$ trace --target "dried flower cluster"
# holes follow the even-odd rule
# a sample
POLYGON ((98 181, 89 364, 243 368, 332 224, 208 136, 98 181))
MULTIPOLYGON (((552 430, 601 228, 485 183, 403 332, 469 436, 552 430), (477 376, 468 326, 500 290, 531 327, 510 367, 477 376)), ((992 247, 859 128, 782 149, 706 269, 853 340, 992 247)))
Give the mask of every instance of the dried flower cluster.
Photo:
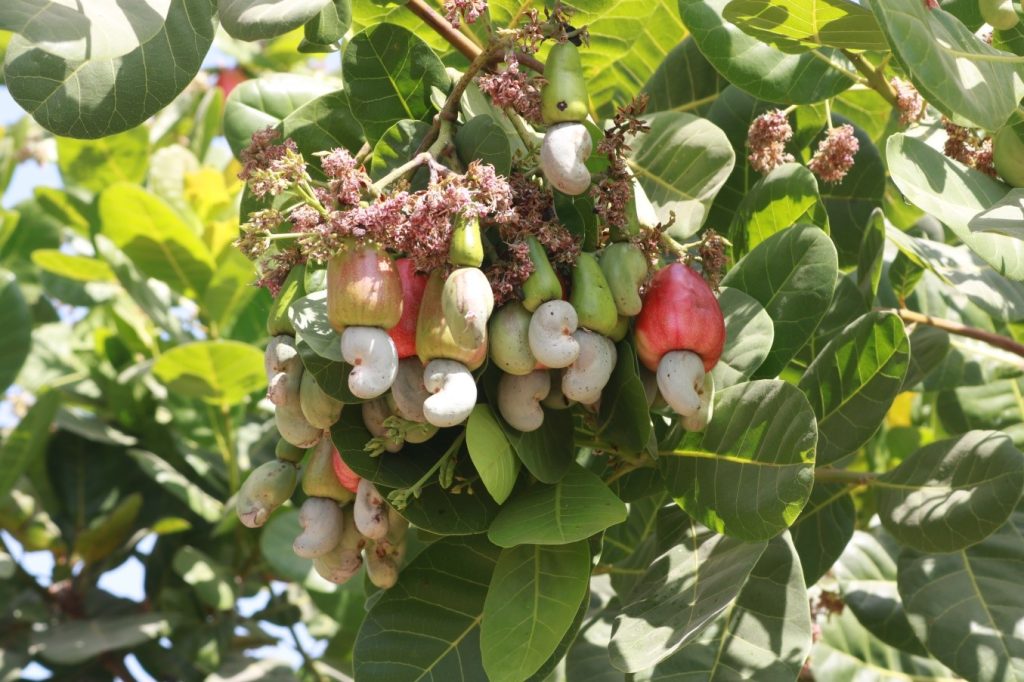
POLYGON ((992 155, 992 142, 990 137, 982 137, 971 129, 953 124, 950 120, 943 118, 943 122, 947 137, 944 147, 945 155, 969 167, 980 171, 992 177, 996 176, 992 155))
POLYGON ((590 195, 594 201, 594 210, 607 226, 612 229, 625 230, 629 222, 628 207, 633 197, 632 176, 628 169, 626 158, 631 148, 627 142, 635 135, 647 132, 651 129, 644 120, 640 118, 646 109, 649 99, 648 95, 642 94, 635 98, 627 105, 619 108, 610 127, 605 130, 604 137, 598 144, 597 153, 607 155, 609 162, 608 168, 591 188, 590 195))
POLYGON ((900 123, 906 125, 918 121, 924 115, 924 102, 920 94, 911 83, 894 76, 889 82, 896 94, 897 106, 900 113, 900 123))
POLYGON ((722 237, 713 229, 707 229, 703 235, 702 240, 698 248, 698 255, 703 267, 702 274, 713 290, 717 292, 728 260, 726 244, 722 237))
POLYGON ((487 0, 444 0, 443 8, 445 12, 446 19, 451 23, 453 27, 458 28, 461 22, 460 19, 464 19, 468 24, 473 24, 486 12, 488 7, 487 0))
POLYGON ((273 129, 268 127, 253 134, 251 143, 241 154, 243 168, 238 177, 246 182, 256 197, 276 196, 290 189, 305 177, 305 163, 293 140, 287 140, 281 144, 273 144, 278 135, 273 129))
POLYGON ((545 80, 541 77, 531 77, 521 71, 515 52, 509 50, 504 59, 506 67, 502 72, 481 75, 478 80, 479 88, 490 97, 495 106, 511 109, 531 123, 541 123, 540 90, 545 80))
POLYGON ((816 152, 808 164, 809 169, 824 181, 833 184, 840 183, 854 164, 854 158, 859 149, 859 143, 855 135, 853 125, 845 124, 830 129, 824 139, 819 142, 816 152))
POLYGON ((790 154, 785 152, 785 146, 793 136, 793 131, 784 112, 776 109, 764 113, 754 119, 748 130, 747 146, 750 151, 747 158, 754 170, 764 175, 768 174, 775 168, 785 163, 794 162, 794 157, 790 154))

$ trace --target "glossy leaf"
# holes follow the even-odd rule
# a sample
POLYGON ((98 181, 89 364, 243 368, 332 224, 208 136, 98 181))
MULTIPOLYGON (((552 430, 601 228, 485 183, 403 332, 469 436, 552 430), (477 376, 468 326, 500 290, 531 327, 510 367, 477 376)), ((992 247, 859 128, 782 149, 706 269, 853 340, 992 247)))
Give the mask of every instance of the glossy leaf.
POLYGON ((474 466, 491 497, 499 504, 503 504, 511 493, 521 466, 520 462, 490 407, 482 404, 475 406, 469 418, 466 429, 466 443, 474 466))
POLYGON ((42 461, 49 438, 49 430, 60 403, 60 394, 55 391, 48 391, 38 396, 38 400, 7 436, 0 447, 0 500, 12 489, 21 475, 29 468, 42 461))
POLYGON ((304 105, 335 89, 328 81, 292 74, 273 74, 260 78, 247 80, 235 87, 225 102, 224 121, 224 134, 235 156, 239 156, 241 150, 248 146, 253 133, 268 127, 276 127, 287 117, 304 105))
POLYGON ((821 46, 826 46, 854 50, 887 50, 888 46, 871 11, 856 4, 840 0, 730 0, 722 15, 750 35, 785 52, 798 53, 821 46))
POLYGON ((153 366, 153 374, 172 391, 180 395, 203 400, 208 403, 222 405, 234 405, 246 400, 250 394, 265 387, 266 379, 263 364, 263 354, 256 348, 248 344, 232 341, 197 341, 174 347, 159 357, 153 366))
POLYGON ((219 18, 226 31, 234 38, 250 41, 272 38, 299 27, 315 17, 330 0, 289 0, 285 2, 267 2, 263 0, 219 0, 218 5, 219 18))
POLYGON ((455 139, 456 149, 460 159, 466 164, 475 159, 494 166, 497 173, 507 176, 511 170, 512 160, 512 149, 507 135, 504 130, 494 119, 487 115, 480 115, 471 119, 456 132, 455 139))
POLYGON ((738 206, 728 233, 733 245, 733 251, 736 259, 745 254, 772 235, 798 223, 813 224, 828 230, 828 217, 818 191, 818 184, 813 173, 801 164, 789 163, 781 165, 759 180, 749 191, 738 206))
POLYGON ((340 90, 322 95, 303 104, 286 115, 280 122, 282 137, 294 140, 299 150, 311 164, 313 173, 319 172, 313 154, 337 148, 347 149, 352 154, 356 154, 363 142, 363 134, 359 121, 350 107, 349 99, 345 91, 340 90))
POLYGON ((32 343, 31 335, 33 320, 31 311, 18 284, 16 277, 8 271, 0 269, 0 325, 5 331, 0 338, 0 390, 5 391, 14 380, 29 354, 32 343))
POLYGON ((33 634, 31 650, 47 661, 60 665, 76 665, 109 651, 131 647, 170 634, 173 622, 168 615, 152 612, 151 613, 101 617, 85 620, 71 620, 33 634))
POLYGON ((148 476, 164 488, 170 494, 186 504, 192 512, 209 523, 215 523, 221 520, 226 513, 222 502, 205 491, 198 485, 159 456, 151 452, 135 449, 127 452, 148 476))
POLYGON ((712 371, 717 390, 746 381, 761 365, 770 352, 774 336, 774 326, 772 320, 759 302, 741 290, 731 287, 721 287, 718 299, 726 325, 726 342, 718 363, 712 371))
POLYGON ((634 348, 629 341, 623 340, 616 345, 616 365, 601 397, 596 435, 604 442, 628 452, 639 453, 645 449, 653 431, 653 426, 647 406, 647 399, 640 373, 640 368, 634 348))
POLYGON ((415 153, 430 127, 427 123, 422 121, 402 120, 390 127, 374 146, 370 158, 370 166, 368 170, 371 180, 379 180, 409 160, 415 153))
POLYGON ((340 335, 334 331, 329 322, 327 314, 326 290, 322 290, 293 301, 288 310, 289 318, 296 331, 297 337, 307 344, 319 356, 339 363, 343 361, 340 344, 340 335))
POLYGON ((83 140, 66 137, 57 138, 58 165, 65 185, 79 186, 94 192, 100 192, 108 186, 118 182, 140 183, 145 176, 149 158, 149 136, 146 126, 138 126, 124 132, 94 140, 83 140))
POLYGON ((647 111, 654 112, 669 110, 701 112, 713 102, 728 83, 703 56, 692 37, 688 36, 672 49, 644 85, 642 90, 650 96, 647 111))
POLYGON ((799 556, 806 585, 812 585, 827 572, 841 555, 854 533, 855 515, 854 503, 847 486, 821 483, 816 481, 807 504, 789 529, 799 556))

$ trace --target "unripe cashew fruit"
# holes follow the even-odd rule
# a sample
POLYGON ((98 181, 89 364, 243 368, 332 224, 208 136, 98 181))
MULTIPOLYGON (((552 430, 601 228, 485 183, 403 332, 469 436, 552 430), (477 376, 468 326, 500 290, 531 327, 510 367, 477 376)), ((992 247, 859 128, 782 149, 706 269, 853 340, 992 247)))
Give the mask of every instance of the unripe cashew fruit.
POLYGON ((550 389, 548 395, 540 402, 543 406, 550 409, 561 410, 567 409, 576 403, 575 401, 568 399, 564 394, 562 390, 562 383, 565 369, 558 369, 556 370, 549 370, 550 384, 550 389))
POLYGON ((541 91, 541 107, 543 122, 548 125, 562 122, 573 121, 577 122, 585 120, 588 114, 588 96, 578 49, 571 41, 558 42, 552 47, 545 63, 544 75, 546 81, 541 91))
POLYGON ((402 286, 398 271, 390 256, 373 246, 348 242, 342 251, 331 258, 328 263, 327 282, 327 308, 330 325, 339 333, 349 326, 392 328, 400 321, 403 307, 402 286))
POLYGON ((324 498, 309 497, 303 504, 300 510, 299 521, 302 531, 293 542, 293 550, 296 555, 303 558, 313 558, 325 555, 339 544, 344 521, 341 509, 336 501, 324 498))
POLYGON ((725 343, 725 327, 723 315, 712 290, 700 275, 682 263, 674 263, 655 273, 644 299, 643 309, 634 322, 638 358, 650 371, 657 371, 659 361, 668 351, 687 350, 696 353, 703 361, 705 371, 710 371, 718 361, 725 343))
POLYGON ((486 358, 488 344, 484 343, 472 349, 465 348, 456 343, 452 335, 451 329, 445 317, 442 303, 444 282, 440 271, 435 271, 430 275, 423 297, 417 322, 417 355, 424 364, 439 358, 459 361, 471 370, 478 368, 486 358))
POLYGON ((328 429, 338 421, 344 404, 327 394, 318 386, 311 372, 305 371, 303 375, 300 388, 300 406, 303 414, 308 422, 313 426, 320 429, 328 429))
POLYGON ((1006 30, 1014 28, 1019 22, 1020 18, 1017 13, 1012 0, 979 0, 979 7, 980 13, 985 22, 992 26, 992 28, 999 30, 1006 30))
POLYGON ((275 422, 281 437, 299 448, 307 448, 316 444, 322 438, 323 430, 310 424, 302 413, 300 391, 304 370, 300 359, 296 357, 287 363, 285 371, 274 376, 268 389, 268 396, 275 405, 275 422))
POLYGON ((384 537, 387 533, 389 528, 388 517, 388 506, 385 500, 376 489, 372 482, 367 479, 360 479, 353 508, 354 521, 357 528, 362 535, 369 539, 378 539, 384 537))
POLYGON ((442 290, 442 309, 454 341, 462 347, 468 349, 475 349, 487 342, 487 324, 494 307, 494 298, 490 283, 485 274, 478 268, 470 267, 455 270, 447 277, 442 290))
POLYGON ((268 344, 265 353, 265 367, 266 375, 269 382, 277 374, 286 370, 289 362, 298 357, 294 337, 290 335, 280 335, 272 337, 268 344))
POLYGON ((467 218, 460 215, 454 219, 454 223, 449 251, 449 262, 454 265, 478 268, 483 264, 484 254, 479 222, 477 218, 467 218))
POLYGON ((545 176, 554 188, 568 195, 580 195, 587 191, 591 184, 591 175, 585 163, 592 152, 592 141, 588 129, 581 123, 560 123, 548 129, 543 140, 540 156, 540 166, 545 176))
POLYGON ((395 378, 398 366, 398 357, 395 345, 386 331, 378 327, 352 326, 346 328, 341 337, 341 352, 344 360, 353 366, 348 378, 348 387, 354 396, 364 399, 375 398, 388 390, 395 378))
POLYGON ((703 361, 697 354, 690 351, 671 351, 663 356, 658 366, 657 377, 659 392, 673 410, 684 418, 697 415, 702 407, 700 393, 703 389, 705 374, 703 361))
POLYGON ((624 339, 628 333, 630 326, 630 317, 618 316, 616 325, 613 330, 606 336, 616 343, 624 339))
POLYGON ((464 422, 469 416, 476 402, 477 394, 476 382, 472 374, 466 366, 454 360, 439 359, 430 361, 424 370, 423 378, 426 389, 432 394, 423 404, 424 415, 428 423, 438 427, 450 427, 464 422))
POLYGON ((373 585, 381 589, 389 589, 396 584, 399 572, 398 566, 388 553, 387 549, 379 546, 377 542, 369 541, 365 549, 367 575, 373 585))
POLYGON ((290 463, 275 460, 265 463, 253 470, 243 483, 236 498, 236 512, 243 525, 252 528, 258 528, 265 524, 271 513, 289 499, 295 488, 297 477, 296 467, 290 463))
POLYGON ((498 408, 502 416, 509 425, 523 433, 539 429, 543 423, 544 413, 539 401, 548 396, 551 386, 551 380, 547 370, 536 370, 529 374, 520 376, 503 373, 498 385, 498 408))
POLYGON ((346 503, 353 499, 353 493, 343 486, 335 472, 334 455, 335 449, 330 439, 325 437, 312 452, 303 472, 302 482, 303 490, 308 497, 319 497, 331 499, 341 503, 346 503))
POLYGON ((416 327, 421 302, 428 278, 416 272, 414 262, 406 257, 395 261, 401 285, 403 303, 401 316, 397 324, 387 331, 394 342, 400 359, 416 355, 416 327))
POLYGON ((402 439, 396 439, 387 437, 388 428, 383 424, 386 419, 393 416, 384 397, 379 397, 362 403, 362 415, 364 424, 369 432, 376 438, 382 439, 384 449, 388 452, 394 453, 400 451, 405 443, 402 439))
POLYGON ((614 343, 604 335, 584 330, 577 330, 573 335, 579 345, 580 351, 577 359, 563 372, 561 388, 566 398, 588 405, 595 403, 600 399, 603 389, 608 382, 616 364, 617 354, 614 343))
POLYGON ((396 377, 391 387, 390 395, 395 407, 395 412, 404 419, 416 422, 424 422, 423 403, 430 395, 423 383, 423 365, 416 356, 400 360, 396 377))
POLYGON ((594 254, 583 251, 579 256, 572 272, 572 289, 570 301, 578 316, 578 326, 606 336, 614 332, 618 324, 618 312, 608 283, 594 254))
POLYGON ((1024 116, 1015 112, 1010 118, 996 133, 993 139, 993 161, 997 172, 1002 179, 1014 187, 1024 187, 1024 116))
POLYGON ((343 511, 343 517, 341 537, 336 546, 328 553, 313 560, 314 569, 325 579, 335 584, 343 584, 356 574, 362 565, 363 561, 361 553, 366 543, 366 539, 361 535, 355 525, 351 507, 346 507, 343 511))
POLYGON ((578 328, 578 319, 576 311, 569 302, 554 299, 539 306, 532 316, 528 333, 528 338, 531 351, 539 363, 550 368, 562 368, 571 365, 579 354, 579 344, 572 335, 578 328))
POLYGON ((703 383, 698 392, 700 397, 701 406, 697 414, 690 416, 683 417, 681 421, 682 426, 688 431, 703 431, 712 418, 715 387, 712 373, 706 373, 703 383))
POLYGON ((354 494, 357 492, 360 477, 353 471, 348 466, 341 457, 340 453, 337 449, 332 447, 332 467, 336 478, 342 487, 354 494))
POLYGON ((543 246, 535 236, 527 235, 524 240, 527 245, 529 257, 533 268, 532 272, 523 283, 523 306, 530 312, 535 311, 538 306, 547 301, 562 298, 563 293, 561 283, 549 261, 543 246))
POLYGON ((534 371, 537 363, 529 347, 529 331, 531 315, 521 303, 514 301, 506 304, 492 315, 488 325, 490 357, 500 369, 509 374, 518 375, 527 375, 534 371))
POLYGON ((648 261, 643 252, 635 245, 624 242, 609 244, 602 252, 600 265, 610 290, 619 315, 629 317, 639 315, 643 304, 638 292, 648 275, 648 261))
POLYGON ((304 457, 306 450, 293 445, 283 438, 279 438, 275 448, 275 456, 280 460, 290 462, 297 465, 304 457))
POLYGON ((267 320, 267 334, 272 337, 285 334, 294 335, 295 329, 288 315, 288 308, 292 302, 306 295, 304 284, 306 266, 300 264, 293 267, 286 277, 279 292, 272 305, 267 320))

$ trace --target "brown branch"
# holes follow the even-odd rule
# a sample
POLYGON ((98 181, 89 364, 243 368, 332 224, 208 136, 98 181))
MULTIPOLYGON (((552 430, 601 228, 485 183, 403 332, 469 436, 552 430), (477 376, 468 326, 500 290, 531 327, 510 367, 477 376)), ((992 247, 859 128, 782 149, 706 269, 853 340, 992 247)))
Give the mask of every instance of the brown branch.
POLYGON ((964 325, 954 321, 930 316, 904 308, 897 309, 883 309, 884 312, 894 312, 906 323, 924 324, 958 335, 982 341, 990 345, 1004 350, 1024 358, 1024 344, 1019 343, 1008 337, 981 329, 964 325))
POLYGON ((431 7, 423 0, 408 0, 406 7, 420 18, 467 58, 471 61, 475 60, 483 51, 467 37, 460 32, 443 16, 431 7))
POLYGON ((898 106, 897 96, 889 82, 885 79, 883 71, 884 65, 875 70, 860 54, 845 49, 841 52, 855 67, 861 74, 865 76, 871 88, 875 90, 889 103, 894 106, 898 106))

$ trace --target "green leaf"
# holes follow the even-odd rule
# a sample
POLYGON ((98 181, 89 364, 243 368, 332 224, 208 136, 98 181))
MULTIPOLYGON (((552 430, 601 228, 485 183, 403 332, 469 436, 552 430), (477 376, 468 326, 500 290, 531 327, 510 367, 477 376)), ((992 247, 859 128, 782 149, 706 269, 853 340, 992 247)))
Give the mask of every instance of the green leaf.
POLYGON ((33 316, 15 276, 7 270, 0 269, 0 328, 5 330, 0 339, 0 392, 5 391, 14 380, 29 354, 32 344, 31 334, 33 323, 33 316))
POLYGON ((871 11, 856 4, 842 0, 732 0, 724 9, 723 16, 751 36, 785 52, 797 53, 823 46, 854 50, 867 50, 888 51, 888 46, 871 11))
POLYGON ((658 546, 669 548, 656 558, 629 596, 616 619, 608 653, 614 667, 627 672, 637 672, 657 664, 690 642, 696 641, 702 630, 715 620, 738 596, 743 585, 766 547, 766 542, 743 542, 711 531, 677 511, 669 516, 671 529, 658 546))
POLYGON ((480 625, 489 584, 498 558, 498 550, 481 536, 444 538, 430 545, 402 570, 398 584, 383 594, 369 610, 357 636, 354 652, 354 673, 358 679, 410 682, 421 680, 484 680, 486 676, 481 660, 480 625))
POLYGON ((959 437, 931 443, 904 460, 898 467, 878 477, 874 484, 877 491, 878 509, 884 526, 903 544, 925 552, 953 552, 983 540, 1001 526, 1009 517, 1024 490, 1024 457, 1007 435, 992 431, 972 431, 959 437))
POLYGON ((652 113, 666 110, 703 112, 729 84, 703 56, 692 36, 688 36, 670 51, 642 88, 642 92, 649 95, 647 111, 652 113))
POLYGON ((306 341, 301 338, 297 340, 296 347, 302 360, 306 372, 310 372, 319 388, 333 398, 347 404, 357 404, 365 401, 353 395, 348 386, 348 377, 353 367, 346 363, 327 359, 316 353, 306 341))
POLYGON ((340 335, 331 326, 327 315, 326 290, 322 290, 298 299, 290 304, 288 311, 289 318, 296 331, 296 337, 308 345, 319 356, 339 363, 343 361, 340 344, 340 335))
POLYGON ((667 224, 671 213, 675 212, 676 222, 668 232, 681 240, 696 233, 704 223, 714 197, 730 175, 735 162, 735 154, 724 133, 709 121, 689 114, 674 112, 661 112, 645 117, 651 130, 635 140, 627 163, 650 200, 661 222, 667 224))
POLYGON ((758 301, 739 289, 731 287, 721 287, 718 301, 724 317, 726 328, 726 341, 722 354, 712 372, 717 390, 746 381, 761 365, 770 352, 774 337, 774 327, 772 319, 758 301))
POLYGON ((896 314, 873 312, 862 316, 834 336, 806 370, 799 384, 813 409, 818 422, 818 442, 816 461, 818 465, 829 464, 855 451, 870 439, 880 425, 897 394, 901 391, 908 368, 910 345, 901 319, 896 314))
POLYGON ((131 449, 126 452, 139 465, 140 469, 161 486, 171 495, 183 502, 198 516, 209 523, 215 523, 221 520, 225 514, 224 506, 221 501, 207 493, 195 483, 156 454, 143 450, 131 449))
POLYGON ((912 630, 897 587, 897 558, 899 548, 891 537, 879 529, 874 532, 856 531, 834 568, 834 574, 839 584, 843 600, 866 629, 887 644, 903 651, 922 656, 928 656, 927 652, 912 630))
POLYGON ((936 413, 944 429, 951 433, 962 433, 974 429, 987 429, 998 430, 1010 436, 1019 447, 1024 439, 1024 403, 1021 398, 1024 394, 1024 379, 1003 379, 993 381, 977 386, 962 386, 941 392, 936 403, 936 413))
POLYGON ((1024 636, 1019 627, 1020 615, 1024 610, 1024 594, 1019 588, 1019 567, 1024 561, 1024 510, 1017 510, 1007 523, 982 542, 964 550, 948 554, 922 555, 912 551, 905 552, 899 559, 898 585, 912 629, 932 654, 966 679, 982 682, 1007 682, 1024 677, 1024 636))
POLYGON ((329 0, 315 17, 306 23, 304 33, 306 40, 314 44, 328 46, 336 50, 338 42, 342 40, 350 27, 352 20, 352 9, 350 0, 329 0))
POLYGON ((4 65, 6 83, 14 99, 44 127, 59 135, 83 138, 101 137, 134 128, 175 99, 196 76, 214 37, 216 24, 213 0, 144 0, 131 3, 87 3, 78 11, 59 3, 48 3, 19 18, 18 3, 5 3, 0 10, 0 25, 18 31, 8 45, 4 65))
POLYGON ((853 84, 849 77, 829 64, 830 60, 849 70, 850 65, 837 51, 829 49, 820 50, 827 59, 821 60, 810 53, 799 55, 786 54, 746 34, 721 15, 730 0, 679 0, 680 15, 704 55, 729 82, 759 98, 775 102, 791 104, 804 104, 817 102, 842 92, 853 84))
POLYGON ((940 366, 950 350, 950 340, 948 332, 927 326, 919 326, 910 334, 911 355, 907 374, 905 378, 902 390, 910 390, 917 386, 927 375, 933 369, 940 366))
MULTIPOLYGON (((423 488, 420 496, 412 501, 401 513, 410 523, 427 532, 445 536, 472 535, 484 533, 499 513, 499 507, 488 494, 477 489, 473 494, 466 492, 455 495, 440 487, 439 483, 433 482, 423 488)), ((462 466, 456 469, 458 476, 468 479, 475 474, 469 466, 462 466)), ((406 452, 410 447, 406 445, 401 454, 407 457, 424 456, 425 452, 406 452)))
POLYGON ((86 620, 72 620, 33 634, 30 651, 51 663, 64 666, 81 664, 109 651, 131 648, 170 634, 174 620, 171 614, 151 613, 103 617, 86 620))
POLYGON ((880 208, 875 208, 871 212, 866 229, 862 238, 856 272, 857 285, 865 300, 874 301, 878 291, 884 259, 885 237, 885 219, 884 214, 880 208))
POLYGON ((96 258, 67 254, 57 249, 37 249, 31 253, 31 261, 41 269, 56 276, 80 282, 117 282, 116 275, 107 263, 96 258))
POLYGON ((1024 94, 1024 65, 1006 61, 1007 54, 988 45, 976 37, 973 32, 945 11, 933 11, 916 0, 868 0, 873 11, 893 51, 924 98, 947 116, 965 118, 982 128, 995 131, 1007 120, 1024 94))
MULTIPOLYGON (((575 452, 573 437, 573 419, 571 411, 543 408, 545 416, 543 424, 539 429, 529 432, 521 432, 508 425, 500 415, 496 416, 521 461, 530 473, 542 483, 554 484, 561 480, 572 465, 575 452)), ((492 390, 489 395, 496 395, 492 390)))
POLYGON ((790 529, 794 544, 799 554, 806 585, 812 585, 828 571, 843 552, 854 532, 856 512, 849 488, 839 484, 827 484, 816 481, 813 487, 808 502, 790 529))
MULTIPOLYGON (((384 177, 391 171, 401 166, 412 158, 430 128, 429 124, 422 121, 402 120, 390 127, 374 146, 370 159, 370 165, 368 173, 372 180, 377 181, 384 177)), ((419 173, 427 174, 426 169, 418 169, 413 175, 414 180, 419 173)))
POLYGON ((957 237, 998 272, 1014 280, 1024 280, 1024 241, 996 234, 970 232, 969 224, 976 215, 1002 198, 1009 189, 1006 185, 947 157, 924 142, 901 134, 896 134, 889 138, 886 147, 886 157, 892 179, 908 201, 938 219, 952 230, 957 237))
POLYGON ((779 381, 759 380, 727 388, 715 394, 714 418, 703 432, 688 432, 675 449, 658 460, 667 489, 686 512, 716 532, 749 541, 764 540, 775 536, 794 522, 809 498, 813 482, 814 448, 817 436, 814 414, 803 395, 792 385, 779 381))
POLYGON ((395 123, 403 119, 424 120, 432 111, 430 96, 433 87, 446 91, 450 84, 450 79, 442 63, 429 46, 409 31, 394 24, 379 24, 366 29, 349 39, 342 56, 342 71, 352 110, 360 112, 359 118, 368 141, 373 144, 395 123))
POLYGON ((251 393, 267 387, 262 353, 256 348, 242 342, 219 340, 191 342, 172 348, 159 357, 153 366, 153 374, 172 391, 179 395, 202 400, 213 405, 234 405, 245 401, 251 393))
POLYGON ((762 178, 750 189, 738 206, 728 233, 730 239, 733 243, 733 252, 736 259, 745 254, 769 237, 799 222, 817 225, 828 231, 828 217, 819 195, 817 181, 812 173, 803 164, 789 163, 778 167, 762 178))
POLYGON ((277 127, 284 119, 304 105, 336 89, 329 81, 302 75, 279 73, 255 79, 246 80, 234 88, 225 103, 224 118, 224 134, 235 156, 239 156, 241 150, 249 145, 253 133, 268 127, 277 127))
POLYGON ((901 301, 909 297, 925 272, 924 268, 917 264, 902 252, 898 252, 887 269, 887 278, 898 301, 901 301))
POLYGON ((618 570, 611 572, 611 584, 616 593, 623 596, 628 595, 658 552, 657 538, 655 531, 659 510, 667 504, 672 504, 667 492, 662 490, 629 503, 629 513, 626 520, 609 528, 602 539, 602 551, 599 563, 614 565, 618 570))
POLYGON ((474 158, 492 165, 499 174, 507 176, 511 170, 512 160, 512 149, 509 138, 502 127, 490 116, 485 114, 472 118, 456 132, 455 139, 456 150, 463 163, 468 165, 474 158))
POLYGON ((296 109, 283 118, 280 125, 282 137, 294 140, 300 152, 304 154, 314 174, 318 172, 314 154, 336 148, 344 148, 354 155, 363 143, 363 134, 361 125, 350 107, 348 95, 342 89, 312 99, 296 109))
POLYGON ((5 439, 0 450, 0 498, 6 495, 15 485, 22 473, 43 459, 50 434, 50 426, 60 404, 60 394, 56 391, 46 391, 38 396, 37 400, 5 439))
POLYGON ((65 137, 57 137, 58 166, 65 186, 80 187, 98 193, 110 185, 118 182, 139 183, 145 178, 149 155, 148 127, 138 126, 122 133, 95 140, 82 140, 65 137))
POLYGON ((73 553, 86 564, 94 564, 106 558, 128 541, 135 526, 143 501, 141 493, 134 492, 120 500, 116 506, 107 513, 92 519, 87 527, 78 531, 75 536, 73 553))
POLYGON ((240 251, 232 247, 223 249, 218 257, 213 274, 200 302, 200 307, 205 317, 216 325, 222 335, 230 331, 239 317, 256 296, 258 289, 251 285, 253 280, 253 265, 240 251))
POLYGON ((573 622, 588 591, 590 572, 590 547, 586 539, 570 544, 557 546, 523 545, 503 550, 498 558, 484 604, 480 633, 480 646, 484 668, 492 682, 518 682, 534 674, 553 653, 573 622))
POLYGON ((1024 189, 1018 188, 1013 188, 1002 198, 972 218, 968 224, 969 229, 973 232, 991 232, 1009 236, 1024 240, 1024 189))
POLYGON ((281 35, 299 27, 315 17, 330 0, 295 0, 268 2, 264 0, 218 0, 218 14, 223 27, 232 37, 242 40, 251 41, 271 38, 281 35))
POLYGON ((102 226, 102 233, 127 255, 145 274, 165 282, 176 291, 192 296, 205 291, 213 272, 214 263, 207 247, 168 204, 140 187, 126 183, 117 183, 104 190, 99 199, 99 210, 102 226))
POLYGON ((538 484, 511 497, 503 506, 488 530, 488 539, 503 548, 522 544, 562 545, 584 539, 626 519, 626 507, 599 477, 574 463, 559 483, 552 485, 538 484))
POLYGON ((634 682, 651 682, 684 679, 691 676, 712 682, 736 679, 736 671, 743 671, 743 679, 796 680, 811 648, 811 616, 804 604, 807 594, 801 571, 799 558, 788 535, 784 534, 769 542, 735 601, 699 637, 653 668, 635 675, 634 682))
POLYGON ((639 453, 645 449, 651 437, 653 426, 647 403, 646 395, 640 373, 639 363, 633 346, 627 338, 617 344, 616 365, 602 395, 598 417, 598 426, 596 434, 604 442, 626 452, 639 453))
POLYGON ((299 510, 293 506, 277 510, 267 522, 259 536, 259 546, 261 555, 274 573, 284 579, 299 583, 306 582, 314 573, 311 559, 306 559, 295 555, 292 549, 293 542, 300 532, 299 517, 299 510))
POLYGON ((466 441, 471 459, 484 485, 491 496, 498 504, 503 504, 511 493, 519 472, 521 464, 489 406, 481 404, 475 406, 468 420, 466 431, 466 441))
POLYGON ((219 611, 227 611, 234 608, 236 596, 233 586, 233 574, 228 568, 213 560, 210 556, 191 546, 181 546, 175 553, 172 562, 173 571, 179 575, 184 582, 192 586, 200 600, 205 604, 219 611))
POLYGON ((737 288, 756 299, 767 311, 774 323, 774 339, 771 352, 754 376, 771 377, 778 375, 790 360, 810 338, 831 302, 838 276, 838 266, 835 248, 828 236, 817 227, 799 226, 773 235, 756 247, 733 267, 722 281, 723 285, 737 288))

